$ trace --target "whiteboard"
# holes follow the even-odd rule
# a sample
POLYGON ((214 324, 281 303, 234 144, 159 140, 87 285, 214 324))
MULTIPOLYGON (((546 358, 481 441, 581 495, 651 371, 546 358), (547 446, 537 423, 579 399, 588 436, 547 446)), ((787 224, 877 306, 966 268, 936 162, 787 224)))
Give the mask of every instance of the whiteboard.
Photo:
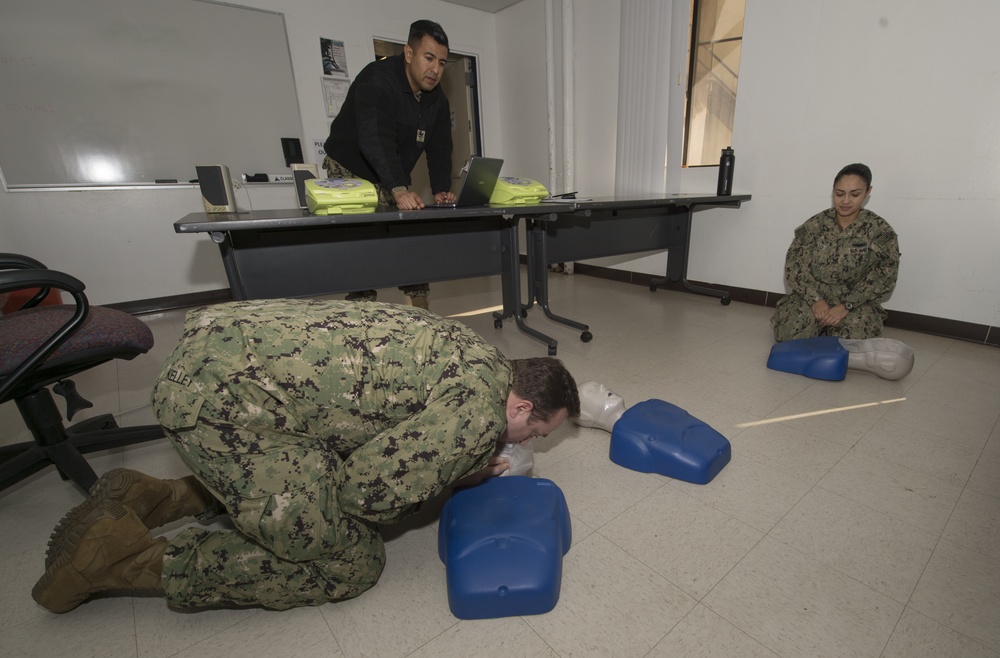
POLYGON ((59 186, 105 186, 153 184, 158 178, 186 182, 195 178, 197 164, 226 164, 233 174, 287 171, 280 138, 302 138, 302 128, 283 15, 276 13, 198 0, 0 0, 0 170, 8 188, 59 186))

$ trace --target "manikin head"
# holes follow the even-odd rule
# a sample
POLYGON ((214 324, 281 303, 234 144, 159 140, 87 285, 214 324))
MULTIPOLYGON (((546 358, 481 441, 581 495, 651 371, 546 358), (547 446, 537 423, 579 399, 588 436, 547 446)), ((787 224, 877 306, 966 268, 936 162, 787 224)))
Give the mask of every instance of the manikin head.
POLYGON ((587 381, 579 384, 578 388, 580 403, 580 416, 574 420, 579 425, 585 427, 594 427, 611 432, 615 424, 625 411, 625 403, 623 398, 607 389, 603 384, 593 381, 587 381))

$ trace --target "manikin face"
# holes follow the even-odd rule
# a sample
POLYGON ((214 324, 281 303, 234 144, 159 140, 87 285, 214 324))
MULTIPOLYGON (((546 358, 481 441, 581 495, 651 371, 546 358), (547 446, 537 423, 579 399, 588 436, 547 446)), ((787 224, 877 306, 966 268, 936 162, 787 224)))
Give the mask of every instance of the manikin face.
POLYGON ((833 193, 834 207, 841 223, 848 224, 856 218, 866 200, 871 193, 871 189, 866 183, 864 179, 859 176, 851 174, 843 176, 835 182, 833 193))
POLYGON ((593 381, 587 381, 578 385, 578 390, 581 408, 579 417, 575 419, 577 424, 584 427, 597 427, 610 431, 614 424, 625 410, 624 399, 607 389, 604 385, 593 381))
POLYGON ((446 65, 449 52, 447 47, 439 43, 429 36, 424 36, 416 48, 411 48, 408 44, 404 46, 405 68, 407 77, 413 91, 430 92, 439 84, 446 65))
POLYGON ((538 436, 544 437, 562 425, 568 417, 567 409, 561 409, 546 422, 532 416, 533 404, 526 400, 510 393, 508 397, 506 408, 507 427, 504 433, 500 438, 500 442, 507 443, 521 443, 538 436))

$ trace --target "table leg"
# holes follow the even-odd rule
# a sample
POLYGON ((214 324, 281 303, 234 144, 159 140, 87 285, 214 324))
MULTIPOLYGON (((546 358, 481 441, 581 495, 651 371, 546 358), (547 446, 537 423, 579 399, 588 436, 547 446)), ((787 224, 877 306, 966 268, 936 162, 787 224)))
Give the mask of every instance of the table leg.
POLYGON ((509 317, 513 317, 519 329, 523 332, 548 345, 548 355, 556 356, 558 341, 526 325, 523 319, 524 311, 521 302, 520 267, 517 225, 519 221, 516 217, 509 221, 508 226, 504 230, 505 236, 503 250, 502 279, 503 301, 503 312, 493 312, 495 329, 502 328, 503 320, 509 317))
POLYGON ((652 279, 650 283, 650 290, 655 292, 658 286, 670 281, 680 282, 685 289, 695 293, 720 298, 721 305, 729 305, 731 300, 729 291, 721 291, 690 283, 687 278, 687 263, 689 254, 694 205, 686 209, 683 222, 683 243, 682 248, 676 247, 668 249, 667 276, 652 279))

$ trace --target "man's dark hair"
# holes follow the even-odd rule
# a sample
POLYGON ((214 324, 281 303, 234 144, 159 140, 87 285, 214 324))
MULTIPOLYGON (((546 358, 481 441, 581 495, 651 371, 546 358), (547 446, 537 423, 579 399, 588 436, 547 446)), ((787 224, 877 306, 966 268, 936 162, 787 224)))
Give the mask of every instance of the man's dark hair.
POLYGON ((576 382, 559 359, 547 357, 512 360, 513 374, 512 393, 533 403, 532 416, 546 422, 561 409, 566 409, 570 418, 577 418, 580 413, 580 402, 576 382))
POLYGON ((868 187, 870 188, 872 184, 873 176, 870 168, 862 163, 853 163, 842 168, 835 178, 834 185, 843 177, 849 175, 856 175, 863 179, 868 187))
POLYGON ((437 42, 450 50, 449 45, 448 38, 444 30, 438 23, 428 20, 418 20, 411 24, 407 42, 411 48, 416 48, 425 36, 429 36, 437 42))

